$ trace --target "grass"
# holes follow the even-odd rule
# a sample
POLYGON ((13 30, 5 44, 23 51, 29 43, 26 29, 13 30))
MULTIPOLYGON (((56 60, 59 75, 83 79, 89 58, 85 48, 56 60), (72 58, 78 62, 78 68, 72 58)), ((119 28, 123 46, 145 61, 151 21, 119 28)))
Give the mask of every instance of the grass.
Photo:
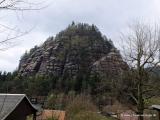
POLYGON ((73 120, 115 120, 113 118, 109 117, 102 116, 101 114, 89 111, 83 111, 77 114, 73 117, 73 120))
POLYGON ((51 118, 47 118, 47 120, 58 120, 58 118, 57 117, 53 117, 51 118))
POLYGON ((160 97, 152 97, 152 98, 145 100, 145 105, 148 106, 155 105, 156 104, 160 104, 160 97))

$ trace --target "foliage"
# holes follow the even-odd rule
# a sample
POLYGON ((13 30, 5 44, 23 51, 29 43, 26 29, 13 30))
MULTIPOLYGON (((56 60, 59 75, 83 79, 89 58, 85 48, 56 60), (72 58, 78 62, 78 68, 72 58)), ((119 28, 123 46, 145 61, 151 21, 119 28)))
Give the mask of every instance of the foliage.
MULTIPOLYGON (((66 110, 64 109, 68 108, 68 106, 72 103, 74 102, 72 101, 76 100, 74 99, 80 96, 82 96, 82 92, 80 95, 78 93, 77 95, 75 91, 70 91, 66 94, 62 93, 52 93, 48 95, 47 101, 45 105, 45 108, 53 109, 62 110, 66 110)), ((92 98, 89 98, 89 95, 88 98, 90 99, 92 98)))
POLYGON ((97 108, 93 103, 90 97, 91 96, 84 95, 80 94, 82 95, 79 95, 76 97, 75 98, 68 106, 66 109, 67 119, 68 120, 112 120, 114 119, 107 117, 109 118, 102 116, 102 115, 98 113, 98 109, 97 108))
POLYGON ((155 105, 159 105, 160 103, 160 97, 153 97, 149 99, 146 99, 145 101, 145 105, 148 106, 155 105))
POLYGON ((96 106, 94 105, 93 104, 90 99, 89 96, 82 95, 78 95, 80 96, 75 97, 75 99, 70 103, 66 109, 67 119, 68 120, 72 120, 75 116, 76 115, 81 112, 84 111, 91 111, 96 112, 97 110, 96 106))

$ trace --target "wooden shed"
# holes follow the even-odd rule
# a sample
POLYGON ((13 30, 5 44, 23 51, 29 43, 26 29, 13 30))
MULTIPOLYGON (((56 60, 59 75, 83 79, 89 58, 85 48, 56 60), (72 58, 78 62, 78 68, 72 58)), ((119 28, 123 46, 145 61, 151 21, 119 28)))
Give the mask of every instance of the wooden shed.
POLYGON ((33 120, 36 120, 36 114, 37 110, 31 103, 25 94, 0 94, 0 120, 26 120, 27 116, 29 115, 33 115, 33 120))

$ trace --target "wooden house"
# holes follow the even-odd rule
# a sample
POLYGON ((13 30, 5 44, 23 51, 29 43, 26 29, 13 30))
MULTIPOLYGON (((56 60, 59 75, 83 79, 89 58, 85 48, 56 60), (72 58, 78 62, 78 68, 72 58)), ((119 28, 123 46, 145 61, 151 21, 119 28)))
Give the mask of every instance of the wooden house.
POLYGON ((25 94, 0 94, 0 120, 26 120, 26 119, 28 115, 32 115, 33 116, 33 120, 36 120, 36 115, 37 109, 34 107, 25 94))

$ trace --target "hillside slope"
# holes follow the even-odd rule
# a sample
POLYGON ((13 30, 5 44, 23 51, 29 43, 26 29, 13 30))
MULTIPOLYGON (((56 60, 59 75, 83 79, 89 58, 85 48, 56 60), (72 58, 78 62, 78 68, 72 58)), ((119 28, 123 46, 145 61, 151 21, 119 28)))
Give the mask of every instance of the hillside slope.
POLYGON ((98 68, 98 66, 103 68, 103 65, 98 65, 99 61, 103 61, 106 62, 107 65, 104 66, 104 70, 106 68, 111 70, 112 69, 117 72, 116 70, 125 69, 127 65, 123 61, 119 53, 114 46, 113 43, 100 33, 96 26, 92 25, 91 26, 87 24, 76 24, 72 23, 74 24, 70 25, 64 30, 57 34, 55 38, 54 37, 50 37, 45 41, 43 45, 31 49, 30 52, 24 54, 20 61, 19 67, 18 71, 20 75, 25 76, 25 75, 44 74, 52 74, 55 76, 61 76, 65 77, 67 74, 67 77, 83 77, 84 80, 92 70, 93 66, 98 68), (115 56, 117 61, 114 60, 115 56), (112 52, 114 54, 109 54, 112 52), (108 60, 103 60, 104 58, 108 60), (83 73, 83 76, 79 76, 82 75, 83 73), (106 67, 108 66, 109 68, 106 67))

